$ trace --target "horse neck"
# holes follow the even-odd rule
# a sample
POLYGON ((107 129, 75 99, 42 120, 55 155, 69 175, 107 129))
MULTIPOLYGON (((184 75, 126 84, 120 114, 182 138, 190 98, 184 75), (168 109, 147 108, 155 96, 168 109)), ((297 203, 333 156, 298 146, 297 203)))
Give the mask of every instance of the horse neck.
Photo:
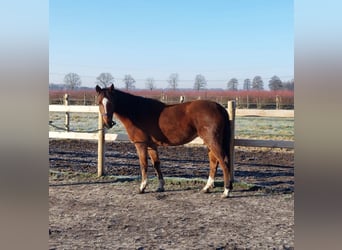
POLYGON ((126 93, 119 90, 115 90, 113 99, 115 100, 114 102, 115 108, 114 112, 123 115, 127 115, 131 113, 132 113, 134 103, 134 99, 131 94, 126 93))
POLYGON ((160 110, 166 105, 156 100, 146 98, 138 96, 123 92, 119 90, 115 90, 115 94, 114 92, 115 98, 115 108, 114 113, 131 118, 135 117, 142 110, 145 114, 150 112, 153 110, 160 110))

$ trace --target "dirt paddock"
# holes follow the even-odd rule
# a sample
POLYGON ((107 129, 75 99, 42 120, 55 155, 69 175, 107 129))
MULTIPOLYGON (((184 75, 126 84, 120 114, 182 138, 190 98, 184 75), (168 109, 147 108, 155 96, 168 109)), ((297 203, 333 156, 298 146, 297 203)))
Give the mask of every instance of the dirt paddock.
POLYGON ((222 172, 219 168, 214 188, 208 195, 200 192, 208 176, 209 166, 206 148, 189 146, 159 148, 162 171, 166 179, 165 192, 161 193, 154 192, 157 186, 152 166, 149 170, 150 183, 145 194, 138 194, 140 169, 134 145, 130 143, 106 143, 106 177, 96 178, 97 164, 97 142, 70 140, 49 140, 50 175, 49 180, 49 249, 294 249, 294 150, 257 148, 236 148, 235 159, 235 179, 234 190, 228 199, 221 199, 222 185, 222 172))

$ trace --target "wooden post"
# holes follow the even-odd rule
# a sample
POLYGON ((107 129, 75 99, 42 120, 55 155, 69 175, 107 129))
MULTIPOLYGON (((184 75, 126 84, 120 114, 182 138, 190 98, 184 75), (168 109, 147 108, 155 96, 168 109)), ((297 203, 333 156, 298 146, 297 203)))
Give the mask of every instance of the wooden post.
POLYGON ((249 96, 247 94, 246 103, 246 108, 249 109, 249 96))
POLYGON ((235 101, 231 100, 233 101, 228 101, 228 110, 230 125, 230 129, 229 148, 230 153, 229 151, 230 157, 229 161, 230 175, 231 181, 235 182, 234 181, 234 165, 235 153, 234 149, 235 133, 235 121, 236 105, 235 101))
POLYGON ((276 95, 276 108, 277 110, 280 109, 280 100, 279 95, 276 95))
MULTIPOLYGON (((69 112, 66 112, 65 115, 65 128, 68 133, 70 129, 69 122, 70 124, 70 117, 69 112)), ((67 105, 65 106, 69 105, 69 95, 66 93, 64 96, 64 105, 67 105)))
POLYGON ((103 127, 102 116, 100 112, 99 111, 98 124, 98 130, 99 128, 98 137, 98 177, 101 177, 104 173, 104 155, 105 137, 105 133, 103 127))

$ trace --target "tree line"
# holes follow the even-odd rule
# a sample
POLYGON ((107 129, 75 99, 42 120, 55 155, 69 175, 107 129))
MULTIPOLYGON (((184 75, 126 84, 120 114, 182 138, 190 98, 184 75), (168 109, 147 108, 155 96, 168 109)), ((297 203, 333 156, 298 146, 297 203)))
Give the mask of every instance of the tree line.
MULTIPOLYGON (((271 91, 280 90, 287 90, 294 91, 294 79, 287 81, 282 81, 278 76, 274 75, 274 76, 270 78, 268 82, 268 86, 271 91)), ((255 76, 252 80, 248 78, 244 79, 241 90, 264 90, 264 82, 261 76, 255 76)), ((82 83, 81 78, 78 74, 74 73, 69 73, 65 75, 64 80, 65 87, 71 89, 75 89, 80 87, 82 83)), ((111 84, 115 82, 115 78, 113 77, 111 73, 101 73, 96 79, 95 83, 103 87, 107 87, 111 84)), ((193 88, 195 90, 201 90, 206 89, 207 85, 207 80, 202 74, 198 74, 195 76, 193 88)), ((170 89, 175 90, 179 87, 179 83, 180 79, 178 73, 172 73, 167 80, 168 86, 170 89)), ((122 80, 125 89, 127 90, 134 89, 136 81, 130 74, 126 74, 122 80)), ((226 84, 226 89, 233 91, 238 91, 240 83, 237 78, 231 78, 226 84)), ((145 81, 145 85, 146 89, 152 90, 157 88, 156 83, 153 77, 148 77, 145 81)))

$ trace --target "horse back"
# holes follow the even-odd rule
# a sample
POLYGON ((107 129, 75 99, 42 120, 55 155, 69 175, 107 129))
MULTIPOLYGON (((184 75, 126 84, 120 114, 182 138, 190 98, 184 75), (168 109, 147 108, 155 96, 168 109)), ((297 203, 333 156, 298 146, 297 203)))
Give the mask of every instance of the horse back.
POLYGON ((203 139, 209 138, 215 134, 222 134, 228 120, 228 113, 221 105, 215 102, 204 100, 198 100, 190 102, 168 106, 165 107, 159 118, 159 125, 162 132, 174 144, 183 144, 188 142, 199 136, 203 139))

